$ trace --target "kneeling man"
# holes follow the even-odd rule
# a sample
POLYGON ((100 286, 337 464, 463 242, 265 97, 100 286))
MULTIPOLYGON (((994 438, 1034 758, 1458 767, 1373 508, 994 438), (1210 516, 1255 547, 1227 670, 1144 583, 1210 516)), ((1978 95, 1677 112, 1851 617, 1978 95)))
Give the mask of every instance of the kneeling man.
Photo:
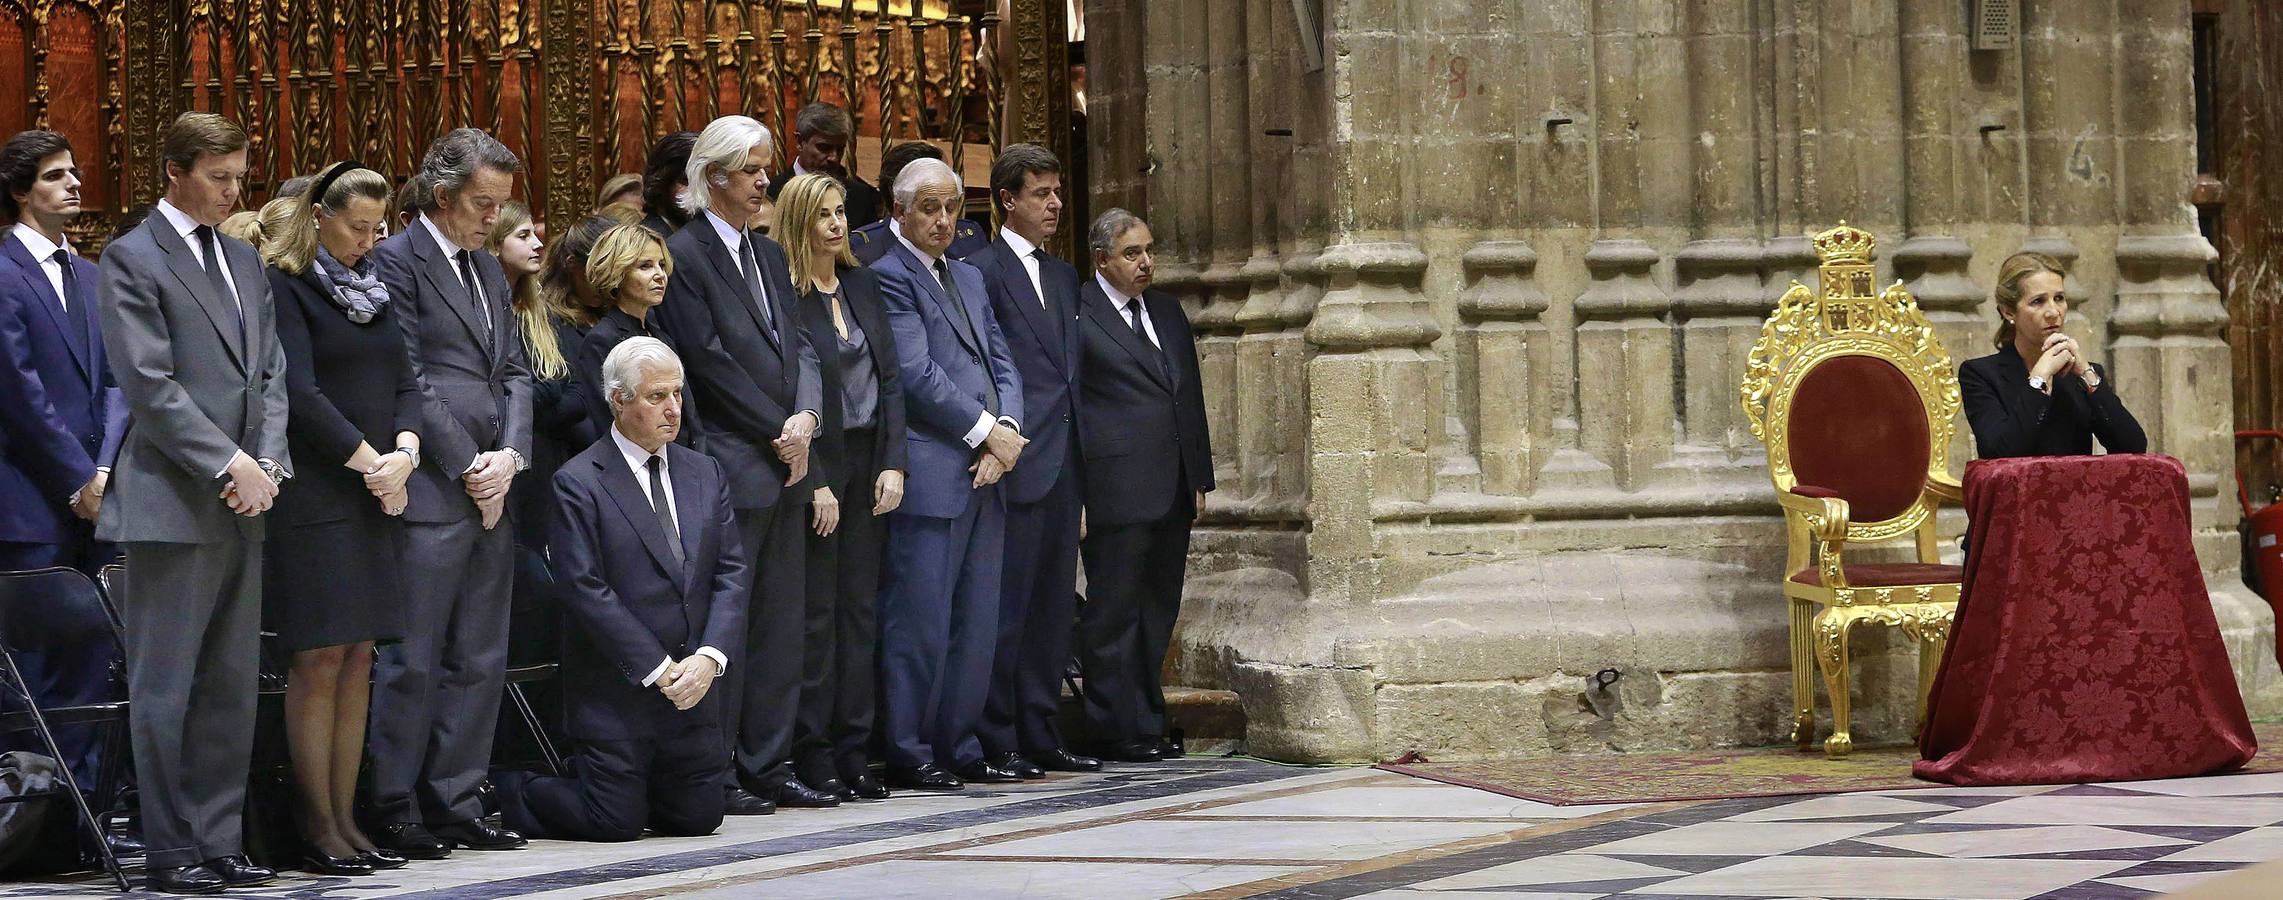
POLYGON ((550 539, 551 567, 569 613, 562 656, 565 731, 578 745, 563 777, 514 772, 496 775, 505 826, 528 836, 593 841, 632 841, 646 829, 665 835, 701 835, 713 832, 723 817, 729 762, 711 687, 743 647, 749 576, 720 466, 709 457, 672 442, 680 429, 684 378, 680 359, 658 339, 635 336, 616 346, 603 362, 601 380, 614 416, 610 433, 559 469, 554 481, 560 507, 550 539))

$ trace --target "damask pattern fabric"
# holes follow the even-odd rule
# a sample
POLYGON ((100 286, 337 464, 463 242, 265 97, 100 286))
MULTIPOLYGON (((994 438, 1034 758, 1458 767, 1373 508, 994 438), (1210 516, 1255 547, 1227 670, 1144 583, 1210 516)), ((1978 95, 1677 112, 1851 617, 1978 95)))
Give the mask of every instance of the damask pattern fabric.
POLYGON ((1962 785, 2069 783, 2152 779, 2209 774, 2241 767, 2257 749, 2190 539, 2188 488, 2182 463, 2160 455, 2109 455, 1978 460, 1968 465, 1964 484, 1972 536, 1960 604, 1947 651, 1933 689, 1915 771, 1920 777, 1962 785))

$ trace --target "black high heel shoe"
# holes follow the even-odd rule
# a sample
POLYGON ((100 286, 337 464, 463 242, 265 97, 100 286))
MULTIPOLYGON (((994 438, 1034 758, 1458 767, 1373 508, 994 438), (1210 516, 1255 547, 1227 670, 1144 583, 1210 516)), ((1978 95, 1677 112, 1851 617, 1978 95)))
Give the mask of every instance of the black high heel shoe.
POLYGON ((302 869, 312 874, 332 876, 364 876, 374 874, 375 868, 358 856, 341 857, 333 856, 314 846, 305 846, 304 851, 302 869))

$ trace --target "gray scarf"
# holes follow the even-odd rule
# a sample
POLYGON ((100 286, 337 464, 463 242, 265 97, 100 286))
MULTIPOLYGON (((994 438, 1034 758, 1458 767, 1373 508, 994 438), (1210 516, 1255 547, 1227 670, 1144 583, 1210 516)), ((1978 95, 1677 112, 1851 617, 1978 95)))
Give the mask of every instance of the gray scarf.
POLYGON ((365 325, 373 320, 390 299, 385 286, 370 273, 372 268, 369 256, 359 262, 363 271, 341 264, 320 243, 312 273, 319 285, 352 322, 365 325))

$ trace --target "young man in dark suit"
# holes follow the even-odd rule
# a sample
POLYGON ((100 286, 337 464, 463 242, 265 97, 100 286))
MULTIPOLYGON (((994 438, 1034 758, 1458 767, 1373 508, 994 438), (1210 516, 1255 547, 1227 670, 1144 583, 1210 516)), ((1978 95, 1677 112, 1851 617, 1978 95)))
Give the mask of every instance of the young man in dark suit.
POLYGON ((632 841, 646 829, 665 835, 704 835, 716 830, 723 818, 729 769, 714 684, 743 649, 749 574, 720 464, 675 442, 682 421, 683 375, 679 358, 655 337, 632 337, 617 345, 601 364, 601 382, 614 416, 608 434, 562 467, 553 480, 559 506, 549 543, 552 570, 569 614, 562 659, 565 732, 579 743, 567 776, 496 773, 505 824, 534 837, 597 841, 632 841))
POLYGON ((1069 752, 1057 727, 1063 669, 1069 658, 1074 617, 1080 507, 1075 404, 1079 381, 1078 270, 1042 249, 1059 225, 1062 209, 1060 163, 1046 147, 1024 143, 1007 147, 992 167, 992 193, 1005 222, 997 240, 968 260, 982 272, 992 305, 1021 378, 1029 444, 1023 452, 1023 464, 1009 472, 1000 485, 1008 506, 994 671, 979 737, 991 764, 1027 778, 1043 777, 1045 770, 1095 771, 1100 761, 1069 752))
POLYGON ((905 502, 890 515, 886 570, 880 602, 882 721, 891 784, 915 790, 958 790, 965 781, 1010 782, 1020 778, 987 762, 976 735, 989 689, 1004 541, 1004 501, 997 483, 1024 452, 1022 383, 990 303, 980 271, 946 256, 963 190, 955 173, 939 160, 921 159, 904 168, 893 188, 898 210, 895 246, 872 267, 881 274, 883 299, 895 337, 906 402, 908 455, 905 502))
POLYGON ((1214 483, 1196 348, 1188 320, 1176 299, 1149 289, 1153 272, 1151 231, 1143 221, 1123 209, 1111 209, 1096 220, 1088 236, 1096 276, 1082 286, 1080 428, 1086 531, 1081 545, 1089 589, 1079 628, 1079 654, 1084 677, 1083 709, 1095 734, 1107 743, 1107 756, 1124 761, 1149 761, 1183 754, 1177 742, 1168 740, 1160 675, 1179 608, 1191 527, 1214 483))
POLYGON ((410 477, 404 559, 410 579, 403 642, 381 648, 375 671, 371 731, 373 838, 384 848, 414 859, 442 858, 454 848, 505 850, 524 846, 524 837, 486 823, 477 792, 486 776, 505 673, 514 560, 512 528, 499 527, 514 476, 530 465, 534 391, 505 273, 498 259, 483 248, 522 164, 504 145, 481 131, 462 127, 435 140, 414 179, 423 208, 414 221, 371 251, 379 280, 386 286, 423 396, 421 464, 410 477))
POLYGON ((766 127, 746 116, 726 116, 709 123, 695 142, 687 165, 689 222, 667 242, 674 268, 656 318, 681 352, 691 389, 706 405, 699 445, 723 464, 742 539, 756 572, 747 609, 747 655, 726 687, 724 736, 732 742, 737 779, 726 787, 730 814, 768 814, 778 806, 835 807, 840 798, 803 783, 793 772, 792 755, 802 667, 802 614, 805 606, 804 535, 809 498, 810 444, 821 422, 822 389, 817 355, 804 336, 781 246, 744 227, 763 203, 773 139, 766 127))

